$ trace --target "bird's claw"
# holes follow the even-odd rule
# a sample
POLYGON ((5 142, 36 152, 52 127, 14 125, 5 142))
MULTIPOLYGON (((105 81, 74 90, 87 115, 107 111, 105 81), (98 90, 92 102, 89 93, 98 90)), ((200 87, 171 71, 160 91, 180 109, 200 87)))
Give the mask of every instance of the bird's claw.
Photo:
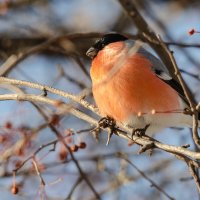
POLYGON ((133 129, 132 136, 132 140, 133 138, 134 135, 140 137, 144 136, 148 127, 151 125, 149 124, 148 124, 143 128, 141 128, 133 129))
POLYGON ((151 155, 154 147, 155 147, 154 142, 151 142, 150 140, 150 142, 146 144, 141 147, 138 153, 140 154, 148 150, 149 150, 149 155, 151 155))
POLYGON ((105 128, 109 128, 107 127, 114 128, 116 124, 116 123, 114 119, 109 117, 104 117, 100 119, 98 123, 100 127, 105 128))
POLYGON ((107 141, 106 144, 107 145, 108 145, 113 134, 115 129, 116 123, 114 119, 109 117, 104 117, 100 119, 98 123, 99 123, 99 127, 105 128, 109 128, 107 141))

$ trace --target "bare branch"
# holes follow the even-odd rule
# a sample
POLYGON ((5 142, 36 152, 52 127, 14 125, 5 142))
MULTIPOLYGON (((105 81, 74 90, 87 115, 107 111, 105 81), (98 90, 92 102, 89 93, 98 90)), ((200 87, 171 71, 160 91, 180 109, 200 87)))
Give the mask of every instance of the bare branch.
POLYGON ((140 172, 141 176, 142 176, 148 181, 151 183, 151 186, 155 187, 155 188, 165 195, 168 199, 173 200, 175 199, 169 195, 160 187, 152 180, 142 171, 132 162, 127 158, 125 154, 123 154, 119 153, 118 156, 122 159, 123 159, 127 162, 134 168, 138 171, 139 174, 140 172))

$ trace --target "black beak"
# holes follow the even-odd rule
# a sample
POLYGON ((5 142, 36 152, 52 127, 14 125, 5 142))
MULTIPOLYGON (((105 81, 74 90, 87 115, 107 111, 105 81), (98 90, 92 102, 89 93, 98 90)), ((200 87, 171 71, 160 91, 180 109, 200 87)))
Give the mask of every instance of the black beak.
POLYGON ((86 55, 92 59, 94 59, 96 56, 98 52, 98 50, 96 48, 92 47, 90 47, 86 53, 86 55))

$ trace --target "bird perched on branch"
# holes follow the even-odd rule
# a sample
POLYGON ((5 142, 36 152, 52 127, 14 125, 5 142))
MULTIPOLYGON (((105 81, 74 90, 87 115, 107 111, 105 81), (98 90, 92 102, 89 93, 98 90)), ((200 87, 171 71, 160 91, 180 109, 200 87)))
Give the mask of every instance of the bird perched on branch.
POLYGON ((122 35, 111 33, 104 36, 96 41, 94 45, 87 51, 86 55, 92 59, 92 63, 90 72, 92 81, 92 88, 95 101, 102 115, 110 117, 119 122, 134 129, 144 129, 148 135, 156 133, 162 129, 168 127, 177 127, 192 126, 192 119, 191 115, 186 114, 186 110, 189 109, 189 104, 179 83, 172 78, 168 70, 160 60, 143 48, 141 42, 133 41, 122 35))

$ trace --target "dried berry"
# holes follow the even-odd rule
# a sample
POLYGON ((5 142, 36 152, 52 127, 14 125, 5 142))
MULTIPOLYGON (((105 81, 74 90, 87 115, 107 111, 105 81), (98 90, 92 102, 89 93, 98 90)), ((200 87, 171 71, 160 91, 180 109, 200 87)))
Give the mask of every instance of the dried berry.
POLYGON ((194 28, 193 30, 192 28, 188 33, 190 36, 194 34, 195 32, 194 28))
POLYGON ((79 148, 77 145, 74 145, 70 147, 71 152, 77 152, 79 148))
POLYGON ((59 152, 59 159, 63 161, 64 160, 66 160, 68 153, 66 150, 63 150, 59 152))
POLYGON ((25 149, 23 147, 19 147, 15 152, 17 156, 24 156, 25 154, 25 149))
POLYGON ((13 186, 12 184, 11 191, 12 194, 17 194, 19 191, 19 189, 17 185, 15 183, 13 186))
POLYGON ((5 127, 8 129, 12 129, 12 123, 8 121, 5 123, 5 127))
POLYGON ((57 114, 53 115, 50 121, 50 124, 54 126, 59 124, 60 119, 59 115, 55 115, 57 114))
POLYGON ((58 107, 62 105, 64 103, 62 101, 58 100, 55 101, 55 106, 58 107))
POLYGON ((85 142, 80 142, 79 144, 79 148, 84 149, 85 149, 87 145, 86 144, 85 142))
POLYGON ((135 142, 131 140, 128 141, 128 146, 133 146, 131 145, 135 144, 135 142))
POLYGON ((20 160, 16 160, 18 161, 15 161, 15 168, 19 168, 21 166, 22 162, 20 160))
POLYGON ((5 143, 8 139, 9 138, 4 135, 0 135, 0 143, 5 143))

